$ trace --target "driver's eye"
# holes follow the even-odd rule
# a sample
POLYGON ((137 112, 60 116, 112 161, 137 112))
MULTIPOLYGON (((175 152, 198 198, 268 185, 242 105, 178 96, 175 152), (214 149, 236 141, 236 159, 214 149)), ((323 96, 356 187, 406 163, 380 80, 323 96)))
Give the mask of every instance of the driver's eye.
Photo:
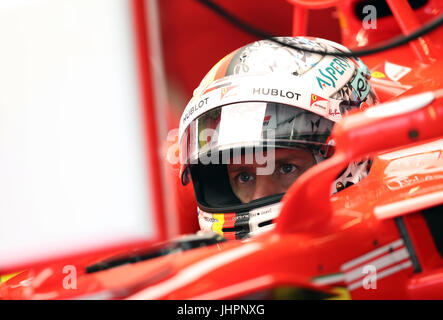
POLYGON ((244 172, 240 173, 237 177, 238 181, 241 183, 245 183, 249 182, 253 180, 253 176, 246 172, 244 172))
POLYGON ((280 165, 279 172, 281 174, 288 174, 294 172, 297 168, 297 166, 293 164, 285 164, 281 166, 280 165))

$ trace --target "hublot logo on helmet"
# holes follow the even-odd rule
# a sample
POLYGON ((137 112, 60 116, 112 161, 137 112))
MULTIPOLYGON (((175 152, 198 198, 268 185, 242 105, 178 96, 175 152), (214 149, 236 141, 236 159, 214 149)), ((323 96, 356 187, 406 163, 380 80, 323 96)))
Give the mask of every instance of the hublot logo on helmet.
POLYGON ((291 91, 287 91, 275 89, 267 88, 253 88, 253 94, 264 95, 279 96, 284 98, 293 99, 295 98, 297 100, 299 99, 300 95, 299 93, 295 93, 291 91))
POLYGON ((183 123, 186 122, 189 117, 196 111, 206 105, 207 105, 208 101, 208 97, 205 97, 207 98, 201 100, 189 109, 189 111, 184 115, 183 119, 183 123))

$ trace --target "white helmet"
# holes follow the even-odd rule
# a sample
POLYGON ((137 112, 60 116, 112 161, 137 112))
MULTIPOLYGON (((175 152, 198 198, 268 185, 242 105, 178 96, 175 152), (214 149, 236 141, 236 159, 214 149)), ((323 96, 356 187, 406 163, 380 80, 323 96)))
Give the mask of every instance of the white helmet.
MULTIPOLYGON (((217 232, 229 239, 242 239, 271 229, 273 220, 279 215, 281 197, 285 194, 276 188, 275 193, 248 202, 240 200, 239 195, 235 193, 228 175, 228 165, 240 156, 243 160, 254 154, 256 163, 260 154, 262 175, 271 173, 276 164, 262 166, 273 155, 275 150, 283 149, 308 151, 317 164, 332 154, 334 143, 330 136, 334 123, 340 120, 345 113, 352 109, 365 108, 376 103, 376 97, 368 82, 370 72, 360 59, 311 53, 287 47, 270 40, 260 40, 245 46, 231 53, 218 62, 204 78, 186 107, 181 118, 179 134, 181 168, 180 172, 182 183, 186 184, 192 179, 198 206, 199 221, 202 232, 217 232)), ((279 41, 299 47, 332 53, 349 51, 345 47, 333 42, 317 38, 297 37, 279 37, 279 41)), ((367 160, 353 163, 339 176, 332 187, 332 194, 367 177, 371 161, 367 160)))

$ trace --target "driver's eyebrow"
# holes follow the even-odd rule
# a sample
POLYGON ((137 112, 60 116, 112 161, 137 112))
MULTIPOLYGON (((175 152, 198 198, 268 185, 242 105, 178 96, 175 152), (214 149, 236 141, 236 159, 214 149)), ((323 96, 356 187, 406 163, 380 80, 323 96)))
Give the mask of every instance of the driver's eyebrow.
MULTIPOLYGON (((258 167, 264 166, 264 164, 262 165, 257 165, 249 164, 251 165, 243 164, 231 164, 228 168, 228 173, 235 173, 249 170, 254 169, 258 167)), ((275 164, 279 165, 282 164, 292 161, 300 160, 300 157, 296 155, 288 155, 286 156, 275 160, 275 164)))
POLYGON ((243 171, 249 170, 255 168, 255 166, 253 165, 238 165, 234 164, 234 165, 229 166, 228 171, 228 173, 233 173, 243 171))
POLYGON ((281 164, 287 162, 293 161, 296 160, 300 160, 300 157, 298 156, 292 155, 288 155, 288 156, 281 158, 278 159, 274 162, 277 164, 281 164))

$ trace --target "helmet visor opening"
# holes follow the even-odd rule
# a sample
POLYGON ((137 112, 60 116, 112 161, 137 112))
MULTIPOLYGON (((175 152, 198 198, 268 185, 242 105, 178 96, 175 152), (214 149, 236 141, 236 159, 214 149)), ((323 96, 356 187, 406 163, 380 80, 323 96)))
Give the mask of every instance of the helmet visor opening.
POLYGON ((334 147, 327 144, 334 122, 309 111, 288 105, 262 102, 249 102, 229 105, 214 109, 191 122, 182 139, 182 161, 189 164, 198 203, 206 212, 224 212, 234 210, 248 210, 259 205, 264 205, 260 199, 279 200, 294 181, 306 170, 316 164, 318 155, 331 153, 334 147), (266 189, 258 190, 265 180, 266 189))
POLYGON ((182 164, 197 164, 199 160, 205 164, 213 163, 218 164, 219 152, 226 151, 226 161, 229 157, 229 150, 243 148, 261 148, 265 147, 286 148, 299 148, 308 147, 319 152, 326 147, 333 127, 334 122, 307 110, 292 106, 282 104, 262 102, 243 102, 220 107, 207 112, 191 122, 181 138, 181 147, 180 160, 182 164))

